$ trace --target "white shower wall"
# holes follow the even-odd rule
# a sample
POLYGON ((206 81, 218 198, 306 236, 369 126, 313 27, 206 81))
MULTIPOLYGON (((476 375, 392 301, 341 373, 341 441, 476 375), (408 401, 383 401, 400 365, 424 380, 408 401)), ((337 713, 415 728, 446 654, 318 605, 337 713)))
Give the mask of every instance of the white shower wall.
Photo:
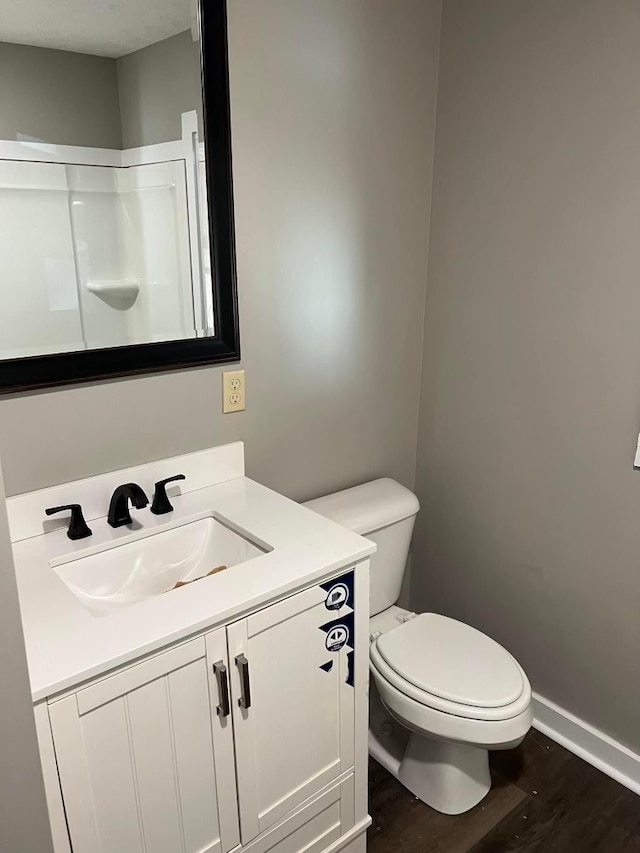
POLYGON ((0 161, 0 356, 6 358, 34 355, 45 351, 51 353, 84 347, 77 292, 66 167, 57 164, 0 161))
POLYGON ((214 333, 215 325, 213 302, 213 292, 212 288, 213 282, 212 256, 210 242, 208 216, 207 177, 206 162, 204 152, 204 146, 199 146, 197 166, 197 182, 199 198, 201 275, 203 287, 203 308, 202 325, 209 335, 214 333))
POLYGON ((147 334, 149 342, 195 336, 194 295, 191 285, 191 271, 185 165, 184 160, 166 163, 139 166, 121 170, 119 174, 120 198, 124 221, 132 226, 123 229, 125 255, 133 278, 145 282, 138 299, 140 310, 133 321, 139 324, 134 330, 134 338, 140 342, 147 334))
POLYGON ((197 222, 206 214, 206 205, 200 208, 199 199, 205 198, 201 180, 204 171, 195 167, 198 143, 192 132, 193 116, 185 113, 183 141, 120 152, 64 146, 38 150, 35 155, 16 148, 16 143, 0 142, 0 358, 4 358, 188 338, 204 334, 213 321, 203 317, 203 285, 200 223, 206 235, 206 224, 197 222), (58 157, 64 162, 31 162, 30 155, 53 161, 58 157), (17 155, 22 159, 2 159, 3 155, 17 155))
POLYGON ((90 348, 195 337, 184 162, 176 161, 123 168, 81 166, 68 167, 71 217, 77 261, 77 276, 85 341, 90 348), (140 290, 134 300, 116 295, 99 296, 90 290, 91 282, 136 282, 140 290))
POLYGON ((129 336, 127 312, 117 306, 111 307, 101 298, 89 292, 87 286, 89 282, 100 280, 121 280, 124 275, 124 258, 122 248, 120 218, 118 209, 117 178, 118 169, 81 166, 66 166, 69 201, 69 213, 74 245, 76 287, 78 295, 83 334, 86 349, 123 344, 129 336))

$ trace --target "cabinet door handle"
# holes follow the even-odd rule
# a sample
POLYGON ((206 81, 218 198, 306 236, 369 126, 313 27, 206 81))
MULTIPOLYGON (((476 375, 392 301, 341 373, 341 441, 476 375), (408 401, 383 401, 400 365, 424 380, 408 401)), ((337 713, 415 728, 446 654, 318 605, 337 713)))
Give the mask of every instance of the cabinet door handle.
POLYGON ((230 706, 229 687, 226 664, 221 660, 213 664, 213 670, 216 678, 220 703, 216 708, 218 716, 227 717, 230 713, 230 706))
POLYGON ((235 661, 240 673, 241 683, 241 696, 238 700, 238 703, 241 708, 248 709, 251 707, 251 698, 249 672, 249 662, 244 654, 241 654, 235 657, 235 661))

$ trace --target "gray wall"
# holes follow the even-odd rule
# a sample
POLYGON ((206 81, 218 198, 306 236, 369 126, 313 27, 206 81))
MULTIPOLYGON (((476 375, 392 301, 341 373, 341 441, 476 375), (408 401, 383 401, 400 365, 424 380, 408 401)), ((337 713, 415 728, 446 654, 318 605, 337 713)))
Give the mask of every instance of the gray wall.
POLYGON ((188 31, 116 60, 77 53, 0 42, 0 140, 34 139, 58 144, 81 145, 120 149, 152 144, 181 138, 181 113, 195 108, 202 122, 202 97, 200 71, 200 48, 188 31))
POLYGON ((444 5, 418 467, 418 491, 422 504, 414 562, 414 606, 440 609, 486 630, 519 658, 531 677, 534 689, 633 748, 640 750, 638 655, 640 643, 640 474, 631 467, 640 420, 640 239, 640 178, 638 154, 640 147, 640 10, 630 0, 537 0, 446 0, 444 5))
POLYGON ((190 30, 125 56, 117 60, 117 70, 122 128, 123 147, 128 148, 168 141, 181 138, 181 113, 191 110, 197 110, 202 124, 202 96, 200 62, 200 46, 198 42, 194 42, 190 30))
POLYGON ((57 144, 93 146, 120 149, 122 144, 115 61, 107 58, 14 44, 0 43, 0 140, 34 139, 57 144))
POLYGON ((36 851, 40 853, 49 853, 53 850, 48 821, 40 761, 37 746, 22 629, 5 506, 2 476, 0 471, 0 671, 2 682, 2 698, 0 702, 0 822, 0 850, 4 852, 36 851))
POLYGON ((414 481, 423 316, 440 11, 438 0, 349 0, 269 0, 236 0, 229 9, 238 263, 243 364, 247 371, 247 412, 221 416, 220 369, 208 368, 24 395, 0 401, 0 448, 10 494, 236 439, 246 440, 248 474, 296 498, 304 498, 387 473, 412 486, 414 481))

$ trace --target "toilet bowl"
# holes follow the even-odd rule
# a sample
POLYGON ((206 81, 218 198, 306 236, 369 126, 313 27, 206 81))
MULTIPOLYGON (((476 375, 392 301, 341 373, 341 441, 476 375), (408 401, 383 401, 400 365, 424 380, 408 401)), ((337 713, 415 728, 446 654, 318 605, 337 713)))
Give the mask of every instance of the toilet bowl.
POLYGON ((477 629, 439 613, 413 613, 397 606, 418 503, 416 496, 393 480, 381 479, 306 503, 308 507, 375 541, 378 549, 371 559, 369 666, 371 672, 369 753, 421 800, 444 814, 459 814, 475 806, 490 790, 488 750, 512 748, 521 742, 532 724, 531 687, 524 671, 506 649, 477 629))
POLYGON ((396 626, 384 631, 375 629, 380 616, 371 618, 370 670, 378 698, 391 717, 411 734, 401 757, 385 743, 392 731, 387 727, 387 738, 370 733, 370 753, 420 799, 443 813, 459 814, 475 806, 490 790, 488 750, 512 748, 521 742, 532 723, 531 688, 523 670, 506 650, 482 633, 458 621, 434 613, 410 614, 395 607, 396 626))

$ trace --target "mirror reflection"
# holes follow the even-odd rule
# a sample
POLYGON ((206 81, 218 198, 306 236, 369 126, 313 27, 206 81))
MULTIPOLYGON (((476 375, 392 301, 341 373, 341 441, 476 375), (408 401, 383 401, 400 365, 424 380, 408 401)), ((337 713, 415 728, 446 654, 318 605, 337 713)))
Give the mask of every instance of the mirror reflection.
POLYGON ((197 0, 112 0, 98 4, 81 0, 0 0, 0 359, 5 359, 207 336, 214 333, 202 118, 201 60, 197 0))

